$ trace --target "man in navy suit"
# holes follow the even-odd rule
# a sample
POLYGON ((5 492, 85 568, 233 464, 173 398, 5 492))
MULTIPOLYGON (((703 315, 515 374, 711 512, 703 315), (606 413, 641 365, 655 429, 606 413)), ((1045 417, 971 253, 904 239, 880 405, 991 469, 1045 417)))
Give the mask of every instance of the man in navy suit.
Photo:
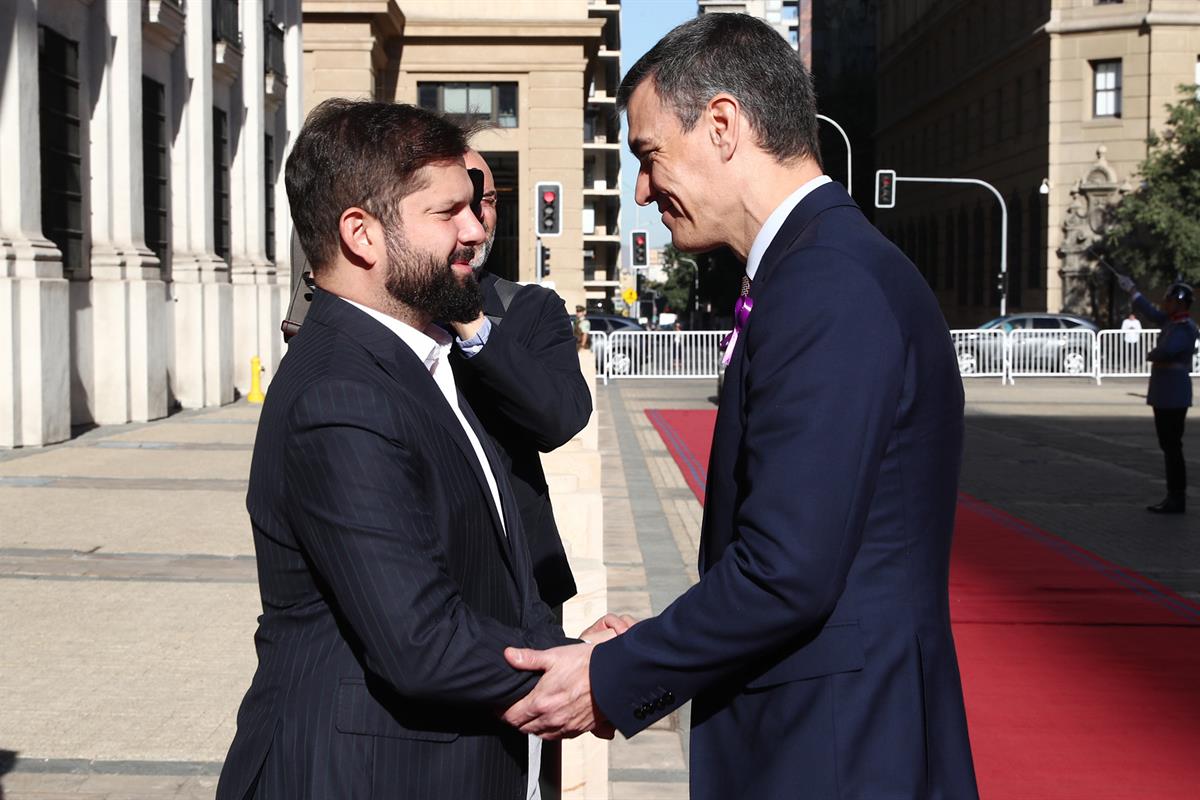
POLYGON ((606 643, 509 652, 510 663, 545 673, 536 690, 509 710, 506 720, 546 738, 572 735, 606 720, 630 737, 692 699, 691 793, 694 798, 975 798, 977 794, 948 605, 948 574, 963 432, 963 394, 952 343, 936 300, 914 266, 868 223, 847 193, 820 172, 814 92, 800 58, 772 28, 746 15, 712 14, 682 24, 658 43, 626 74, 617 99, 628 115, 630 148, 641 162, 635 199, 656 204, 679 249, 699 253, 725 244, 747 262, 739 330, 726 353, 729 361, 714 434, 699 552, 700 581, 661 613, 606 643))
POLYGON ((293 219, 317 285, 311 309, 271 385, 259 424, 247 500, 254 536, 263 609, 255 639, 259 665, 238 714, 238 728, 219 781, 217 798, 343 800, 384 797, 522 800, 536 787, 527 774, 537 752, 496 714, 532 689, 535 676, 514 670, 503 659, 505 646, 551 646, 567 642, 537 592, 516 502, 490 439, 456 389, 448 357, 453 339, 432 322, 473 320, 482 300, 469 261, 485 234, 471 208, 473 186, 463 163, 464 133, 446 120, 411 106, 330 99, 314 109, 298 136, 285 173, 293 219))

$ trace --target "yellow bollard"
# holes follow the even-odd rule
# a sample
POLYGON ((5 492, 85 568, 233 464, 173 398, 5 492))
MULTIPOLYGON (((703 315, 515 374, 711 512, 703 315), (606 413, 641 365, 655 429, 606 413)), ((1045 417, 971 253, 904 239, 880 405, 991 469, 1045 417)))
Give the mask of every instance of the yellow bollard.
POLYGON ((261 378, 262 368, 261 359, 257 356, 251 357, 251 387, 247 399, 248 403, 261 404, 264 402, 265 396, 261 388, 261 378))

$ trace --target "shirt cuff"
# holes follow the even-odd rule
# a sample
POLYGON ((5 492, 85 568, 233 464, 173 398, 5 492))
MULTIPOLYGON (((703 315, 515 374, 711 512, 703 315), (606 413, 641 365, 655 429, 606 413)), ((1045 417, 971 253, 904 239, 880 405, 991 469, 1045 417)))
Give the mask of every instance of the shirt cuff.
POLYGON ((466 340, 456 337, 455 338, 457 344, 464 356, 469 359, 477 355, 488 341, 492 327, 491 320, 485 316, 481 326, 475 335, 466 340))

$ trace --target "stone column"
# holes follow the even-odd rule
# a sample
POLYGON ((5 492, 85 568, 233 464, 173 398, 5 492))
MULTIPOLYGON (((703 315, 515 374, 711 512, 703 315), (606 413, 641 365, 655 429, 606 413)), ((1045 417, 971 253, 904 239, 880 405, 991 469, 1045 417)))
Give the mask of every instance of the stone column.
POLYGON ((231 277, 233 287, 233 363, 236 389, 244 396, 249 392, 251 384, 250 358, 257 355, 268 365, 272 362, 270 329, 278 330, 281 313, 275 289, 276 269, 266 256, 265 143, 266 124, 264 15, 262 5, 256 2, 242 2, 239 7, 243 47, 243 56, 240 80, 243 114, 240 137, 231 171, 232 266, 231 277))
POLYGON ((56 246, 42 236, 39 125, 37 2, 29 0, 17 3, 0 3, 0 36, 9 38, 6 63, 0 65, 0 306, 0 447, 35 446, 65 440, 70 434, 68 285, 63 276, 61 255, 56 246))
POLYGON ((97 26, 105 34, 95 38, 106 66, 92 119, 91 164, 92 223, 91 280, 87 286, 92 312, 92 368, 94 387, 89 403, 92 420, 103 425, 155 419, 167 414, 166 302, 159 261, 145 244, 144 213, 142 103, 142 8, 125 0, 108 0, 92 9, 107 24, 97 26))
POLYGON ((182 106, 172 152, 172 189, 173 247, 171 268, 175 339, 170 378, 173 394, 184 408, 195 408, 222 404, 233 401, 232 326, 232 294, 228 265, 215 254, 213 206, 213 164, 212 130, 214 47, 212 36, 212 8, 209 2, 188 3, 183 48, 174 54, 176 75, 173 95, 182 106))

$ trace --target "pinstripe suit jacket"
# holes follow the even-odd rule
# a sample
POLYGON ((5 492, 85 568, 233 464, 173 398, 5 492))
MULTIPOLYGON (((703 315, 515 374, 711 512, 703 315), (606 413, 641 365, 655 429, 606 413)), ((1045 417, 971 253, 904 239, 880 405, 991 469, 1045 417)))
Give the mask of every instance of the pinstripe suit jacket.
MULTIPOLYGON (((393 332, 338 297, 319 292, 272 385, 258 426, 247 501, 254 534, 263 611, 255 638, 259 666, 238 714, 238 728, 218 785, 218 800, 251 797, 282 800, 382 798, 521 798, 525 788, 527 738, 497 720, 493 712, 529 692, 537 676, 509 669, 501 653, 506 645, 545 647, 566 642, 534 587, 529 557, 511 490, 487 436, 480 435, 504 499, 506 537, 476 456, 461 426, 423 364, 393 332)), ((477 431, 481 430, 469 407, 464 412, 477 431)))

